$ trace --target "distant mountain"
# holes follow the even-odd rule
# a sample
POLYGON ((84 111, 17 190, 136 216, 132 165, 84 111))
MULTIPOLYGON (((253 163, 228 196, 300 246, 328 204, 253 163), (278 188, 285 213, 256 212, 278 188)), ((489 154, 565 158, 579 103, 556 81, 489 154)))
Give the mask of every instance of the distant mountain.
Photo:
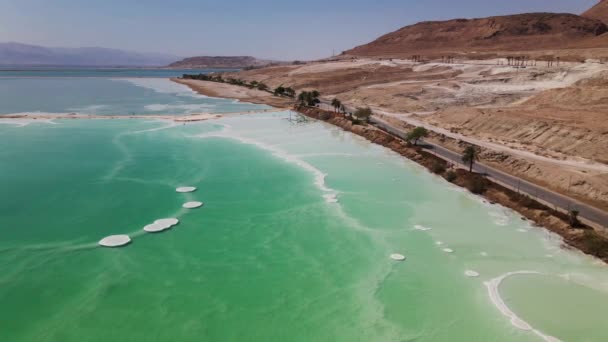
POLYGON ((529 13, 522 14, 473 19, 458 19, 443 21, 422 22, 414 25, 404 27, 394 32, 385 35, 372 42, 347 51, 343 54, 354 56, 408 56, 413 55, 436 56, 444 54, 488 53, 498 51, 528 51, 586 47, 593 47, 598 44, 602 45, 604 40, 597 40, 600 36, 608 31, 608 27, 600 21, 571 14, 543 13, 529 13))
POLYGON ((138 66, 143 67, 164 66, 179 59, 180 57, 156 53, 142 53, 113 49, 94 47, 72 48, 55 48, 11 42, 7 43, 0 43, 0 65, 60 66, 94 66, 99 67, 122 66, 138 66))
POLYGON ((600 2, 584 13, 582 15, 583 17, 600 20, 607 24, 608 26, 608 0, 601 0, 600 2))
POLYGON ((174 68, 239 68, 263 66, 272 63, 268 60, 262 60, 249 56, 198 56, 184 59, 180 61, 170 64, 169 67, 174 68))

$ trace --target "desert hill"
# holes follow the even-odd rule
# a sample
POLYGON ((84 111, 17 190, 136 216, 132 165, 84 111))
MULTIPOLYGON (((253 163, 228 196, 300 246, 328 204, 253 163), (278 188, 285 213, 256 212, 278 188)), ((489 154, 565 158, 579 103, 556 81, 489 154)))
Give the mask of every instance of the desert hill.
POLYGON ((376 57, 385 56, 404 57, 416 54, 434 57, 444 54, 492 53, 510 51, 525 51, 554 50, 585 47, 600 47, 606 39, 597 39, 608 31, 608 26, 601 21, 572 14, 539 13, 522 14, 473 19, 457 19, 445 21, 430 21, 404 27, 394 32, 385 35, 372 42, 344 52, 345 55, 376 57))
POLYGON ((583 17, 600 20, 607 24, 608 24, 608 0, 601 0, 600 2, 590 9, 581 15, 583 16, 583 17))
POLYGON ((198 56, 184 59, 180 61, 170 64, 169 67, 174 68, 240 68, 261 66, 269 64, 271 61, 262 60, 249 56, 198 56))

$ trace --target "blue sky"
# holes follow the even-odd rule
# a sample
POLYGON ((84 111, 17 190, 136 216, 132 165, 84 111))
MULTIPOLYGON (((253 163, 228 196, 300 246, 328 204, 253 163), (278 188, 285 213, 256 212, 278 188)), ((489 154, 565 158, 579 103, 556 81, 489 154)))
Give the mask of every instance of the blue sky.
POLYGON ((372 40, 380 35, 419 21, 477 17, 535 11, 581 13, 599 0, 372 0, 310 0, 306 1, 274 0, 100 0, 0 0, 0 42, 13 41, 52 46, 78 47, 83 46, 98 46, 150 52, 163 52, 181 56, 202 55, 253 55, 257 57, 280 59, 308 59, 324 57, 372 40))

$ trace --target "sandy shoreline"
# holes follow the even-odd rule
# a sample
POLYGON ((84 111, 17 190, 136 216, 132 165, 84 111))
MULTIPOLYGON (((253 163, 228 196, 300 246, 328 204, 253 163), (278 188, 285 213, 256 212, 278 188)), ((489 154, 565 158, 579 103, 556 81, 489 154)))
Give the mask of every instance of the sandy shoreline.
POLYGON ((175 78, 170 78, 171 81, 187 86, 194 91, 202 95, 219 98, 236 99, 240 101, 258 104, 263 104, 279 108, 287 109, 292 107, 294 103, 293 99, 284 98, 275 96, 270 93, 256 89, 252 89, 245 87, 232 85, 224 83, 185 79, 175 78))

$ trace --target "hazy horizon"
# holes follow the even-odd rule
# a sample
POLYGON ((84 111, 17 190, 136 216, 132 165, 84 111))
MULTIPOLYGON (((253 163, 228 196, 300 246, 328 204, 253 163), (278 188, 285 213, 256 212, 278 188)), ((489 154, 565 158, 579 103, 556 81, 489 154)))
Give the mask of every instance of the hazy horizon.
POLYGON ((325 57, 373 40, 381 35, 420 21, 478 17, 529 12, 566 12, 579 14, 599 1, 595 0, 535 0, 493 3, 479 0, 450 1, 444 0, 428 0, 423 3, 394 0, 379 0, 372 4, 361 1, 327 1, 311 0, 306 5, 289 3, 273 3, 268 0, 261 0, 254 4, 240 0, 227 1, 212 0, 201 2, 190 0, 164 1, 154 0, 141 4, 111 0, 102 3, 88 4, 73 0, 58 0, 50 4, 42 0, 8 0, 0 4, 0 42, 13 42, 50 47, 78 48, 83 47, 100 47, 144 53, 160 53, 183 57, 203 55, 231 56, 244 55, 277 60, 313 59, 325 57))

